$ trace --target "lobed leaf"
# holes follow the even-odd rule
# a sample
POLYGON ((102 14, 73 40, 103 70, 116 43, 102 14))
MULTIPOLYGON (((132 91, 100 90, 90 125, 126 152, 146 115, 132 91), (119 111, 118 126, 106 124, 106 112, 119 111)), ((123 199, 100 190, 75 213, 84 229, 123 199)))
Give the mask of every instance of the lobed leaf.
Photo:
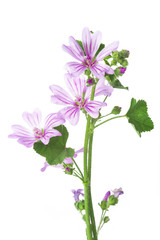
POLYGON ((133 98, 132 97, 130 107, 126 115, 128 119, 128 122, 131 123, 140 137, 142 132, 151 131, 154 127, 153 123, 151 119, 148 114, 147 109, 147 103, 143 100, 139 100, 138 102, 133 98))

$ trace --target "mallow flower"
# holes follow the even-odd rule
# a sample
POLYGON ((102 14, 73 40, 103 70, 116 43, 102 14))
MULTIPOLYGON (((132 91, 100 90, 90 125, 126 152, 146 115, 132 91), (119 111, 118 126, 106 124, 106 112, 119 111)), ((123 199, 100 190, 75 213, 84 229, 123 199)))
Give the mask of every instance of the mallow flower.
POLYGON ((84 52, 82 48, 79 44, 74 38, 74 37, 70 36, 69 39, 70 46, 63 45, 62 48, 73 57, 81 63, 75 62, 71 62, 67 63, 66 67, 68 71, 76 76, 78 76, 83 73, 86 69, 90 69, 90 70, 95 77, 99 79, 100 78, 104 77, 105 73, 109 74, 113 74, 114 70, 109 66, 104 63, 100 63, 105 57, 109 55, 118 48, 119 42, 117 41, 114 42, 109 45, 101 50, 96 57, 95 55, 101 43, 101 32, 98 31, 94 33, 91 33, 88 28, 84 28, 82 34, 82 42, 84 50, 84 52))
POLYGON ((57 130, 53 128, 58 126, 64 123, 65 121, 63 117, 60 114, 54 113, 48 115, 44 123, 43 129, 40 125, 40 124, 42 120, 41 112, 37 109, 32 113, 24 112, 22 116, 26 123, 29 125, 31 129, 27 129, 27 128, 20 125, 12 125, 12 128, 14 132, 7 137, 17 139, 18 143, 22 144, 27 147, 32 147, 34 143, 38 141, 42 141, 46 146, 51 138, 57 136, 61 136, 61 133, 57 130))
MULTIPOLYGON (((79 77, 74 77, 70 74, 66 74, 65 77, 65 81, 70 92, 73 96, 72 98, 64 89, 59 86, 55 85, 50 86, 50 88, 53 94, 51 97, 51 101, 56 104, 68 106, 59 111, 72 125, 76 125, 78 123, 80 114, 80 110, 84 110, 93 118, 97 118, 99 115, 99 109, 107 105, 106 104, 106 103, 98 101, 93 100, 93 101, 90 100, 91 92, 91 87, 87 87, 85 78, 83 76, 79 77)), ((106 95, 110 96, 113 90, 114 89, 110 86, 104 84, 104 80, 99 80, 97 84, 95 92, 95 96, 102 95, 106 95)))
POLYGON ((79 189, 75 190, 73 188, 72 193, 75 195, 73 196, 75 201, 78 202, 81 200, 79 198, 81 194, 84 198, 84 194, 82 193, 83 191, 83 189, 79 189))
MULTIPOLYGON (((44 162, 44 165, 41 169, 42 172, 44 172, 48 166, 50 166, 58 168, 63 168, 63 163, 61 164, 54 165, 50 165, 46 162, 44 162)), ((72 164, 73 162, 72 158, 65 158, 63 162, 66 164, 72 164)), ((79 153, 83 152, 83 149, 85 148, 80 148, 82 149, 77 150, 74 155, 73 158, 76 158, 77 157, 79 153)))
POLYGON ((114 197, 118 198, 120 194, 121 195, 125 193, 123 192, 122 188, 118 188, 120 189, 114 189, 112 192, 114 193, 114 197))

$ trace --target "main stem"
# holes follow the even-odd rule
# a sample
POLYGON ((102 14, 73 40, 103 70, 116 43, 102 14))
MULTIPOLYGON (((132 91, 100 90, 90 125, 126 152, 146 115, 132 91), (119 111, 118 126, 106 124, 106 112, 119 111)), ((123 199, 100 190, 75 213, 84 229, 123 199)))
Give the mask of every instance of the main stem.
MULTIPOLYGON (((85 202, 85 210, 86 216, 87 234, 87 239, 89 240, 93 240, 91 239, 97 240, 96 224, 95 223, 94 213, 93 209, 91 191, 91 171, 92 153, 93 134, 93 132, 91 132, 92 120, 90 116, 88 115, 87 119, 87 123, 85 136, 84 149, 84 184, 85 202)), ((95 87, 94 85, 92 88, 91 97, 90 99, 92 100, 94 99, 95 87)))

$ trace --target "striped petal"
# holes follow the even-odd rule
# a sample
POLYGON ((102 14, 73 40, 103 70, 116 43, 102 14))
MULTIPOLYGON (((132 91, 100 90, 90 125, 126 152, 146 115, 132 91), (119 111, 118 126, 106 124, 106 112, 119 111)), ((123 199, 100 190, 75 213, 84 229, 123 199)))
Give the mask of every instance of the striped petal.
POLYGON ((11 138, 27 137, 33 136, 33 134, 24 127, 20 125, 12 125, 12 130, 13 128, 14 133, 9 135, 8 137, 11 138))
POLYGON ((59 86, 55 85, 51 85, 53 86, 50 86, 50 90, 52 91, 54 95, 52 96, 51 97, 51 101, 56 104, 64 105, 71 104, 74 102, 70 96, 64 89, 59 86))
POLYGON ((85 92, 86 86, 86 81, 84 77, 78 77, 76 78, 74 77, 70 74, 65 74, 65 78, 66 84, 68 88, 75 98, 76 97, 82 97, 84 92, 85 92))
POLYGON ((88 67, 82 64, 83 63, 72 62, 68 62, 65 66, 66 69, 69 73, 74 74, 72 75, 76 77, 82 74, 87 68, 88 67))
POLYGON ((85 106, 85 109, 89 115, 93 118, 97 118, 99 115, 99 109, 107 105, 108 104, 97 101, 92 101, 88 102, 85 106))
POLYGON ((26 121, 29 126, 33 128, 35 127, 39 127, 40 121, 41 123, 41 118, 42 118, 40 110, 36 109, 35 109, 33 113, 31 114, 27 112, 24 112, 22 115, 23 119, 26 121))
POLYGON ((100 45, 102 36, 101 37, 101 32, 98 31, 92 34, 89 30, 88 28, 84 28, 82 34, 82 40, 84 48, 86 55, 92 59, 93 59, 100 45))
POLYGON ((18 139, 18 143, 19 143, 29 148, 33 146, 33 144, 38 140, 34 137, 21 137, 18 139))
POLYGON ((103 95, 107 96, 105 95, 111 96, 111 95, 113 91, 113 87, 108 84, 109 85, 105 85, 105 80, 101 79, 100 79, 97 84, 96 87, 95 92, 95 96, 103 95))
POLYGON ((90 69, 93 75, 95 75, 97 78, 101 79, 99 78, 104 78, 105 72, 112 75, 113 73, 114 75, 114 70, 112 68, 105 64, 96 63, 96 64, 91 67, 90 69))
POLYGON ((101 51, 100 52, 97 56, 96 59, 98 61, 104 60, 103 59, 114 51, 118 48, 119 43, 120 42, 116 41, 110 44, 101 51))
POLYGON ((78 57, 76 58, 83 62, 85 60, 85 56, 83 50, 76 40, 71 36, 70 38, 69 36, 69 41, 70 45, 74 52, 74 54, 78 57))
POLYGON ((41 137, 40 139, 46 146, 49 142, 50 138, 58 136, 61 136, 62 135, 58 130, 54 129, 50 129, 46 131, 44 137, 41 137))
POLYGON ((45 130, 47 129, 61 125, 65 122, 65 120, 62 115, 61 115, 57 113, 51 113, 53 114, 49 114, 46 119, 44 128, 45 130))
POLYGON ((64 108, 60 111, 61 113, 62 114, 63 114, 66 119, 69 119, 67 120, 71 123, 69 124, 76 125, 78 123, 80 114, 80 109, 76 107, 72 106, 64 108))

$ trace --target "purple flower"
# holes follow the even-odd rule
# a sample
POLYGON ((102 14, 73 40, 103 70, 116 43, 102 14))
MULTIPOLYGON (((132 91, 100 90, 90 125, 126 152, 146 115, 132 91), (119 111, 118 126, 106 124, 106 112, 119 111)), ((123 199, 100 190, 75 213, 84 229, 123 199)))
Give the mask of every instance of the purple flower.
POLYGON ((120 73, 123 74, 125 73, 126 69, 127 68, 121 67, 120 68, 120 73))
MULTIPOLYGON (((99 115, 99 109, 107 105, 105 103, 97 101, 90 101, 91 91, 91 87, 87 87, 85 78, 82 76, 77 78, 73 77, 70 73, 65 75, 65 79, 68 89, 69 87, 70 92, 73 96, 73 98, 62 88, 56 85, 49 86, 54 95, 52 96, 51 97, 51 101, 56 104, 63 105, 67 105, 67 107, 63 108, 60 112, 65 118, 69 120, 69 121, 72 125, 76 125, 78 123, 80 114, 80 110, 84 110, 93 118, 97 118, 99 115)), ((99 80, 97 84, 95 92, 95 96, 102 95, 106 95, 110 96, 113 90, 113 89, 110 85, 106 85, 104 84, 104 80, 99 80)))
POLYGON ((103 201, 107 201, 111 193, 109 190, 105 195, 103 199, 103 201))
MULTIPOLYGON (((61 164, 54 165, 50 165, 46 162, 44 162, 44 165, 42 169, 41 167, 41 171, 44 172, 48 166, 50 166, 58 168, 63 168, 63 163, 61 164)), ((66 164, 72 164, 73 162, 72 158, 65 158, 65 160, 63 162, 66 164)), ((83 152, 83 148, 82 148, 78 150, 77 150, 74 155, 73 157, 76 158, 78 155, 78 153, 83 152)))
POLYGON ((118 188, 120 189, 114 189, 112 192, 114 193, 114 197, 118 198, 119 196, 120 195, 124 193, 122 189, 123 188, 118 188))
POLYGON ((41 119, 41 113, 37 108, 32 114, 27 112, 24 112, 22 115, 23 118, 31 128, 31 130, 29 130, 26 128, 20 125, 13 125, 12 128, 14 132, 14 133, 8 136, 9 138, 13 138, 18 139, 18 141, 19 143, 24 145, 27 147, 32 147, 34 143, 41 140, 45 145, 49 143, 50 138, 57 136, 61 136, 61 133, 55 129, 52 128, 60 125, 64 123, 65 121, 62 117, 62 116, 56 113, 50 114, 47 117, 44 124, 44 128, 40 127, 41 119))
POLYGON ((72 193, 75 195, 73 196, 76 202, 79 201, 80 201, 79 197, 81 194, 84 198, 84 194, 82 193, 83 191, 83 189, 80 189, 76 190, 72 190, 72 193))
POLYGON ((68 62, 66 66, 68 71, 76 76, 78 76, 83 73, 86 69, 90 69, 90 70, 95 77, 99 79, 99 78, 104 77, 105 72, 109 74, 113 74, 114 72, 112 68, 105 64, 99 63, 99 61, 101 61, 107 56, 110 54, 118 48, 119 42, 117 41, 112 43, 100 51, 96 57, 95 56, 96 53, 99 48, 101 41, 101 32, 98 31, 92 34, 89 30, 88 28, 84 28, 82 34, 82 42, 85 53, 85 55, 83 51, 83 50, 76 40, 71 36, 69 39, 70 46, 63 45, 62 47, 64 51, 68 53, 77 60, 81 62, 80 63, 76 62, 68 62))

